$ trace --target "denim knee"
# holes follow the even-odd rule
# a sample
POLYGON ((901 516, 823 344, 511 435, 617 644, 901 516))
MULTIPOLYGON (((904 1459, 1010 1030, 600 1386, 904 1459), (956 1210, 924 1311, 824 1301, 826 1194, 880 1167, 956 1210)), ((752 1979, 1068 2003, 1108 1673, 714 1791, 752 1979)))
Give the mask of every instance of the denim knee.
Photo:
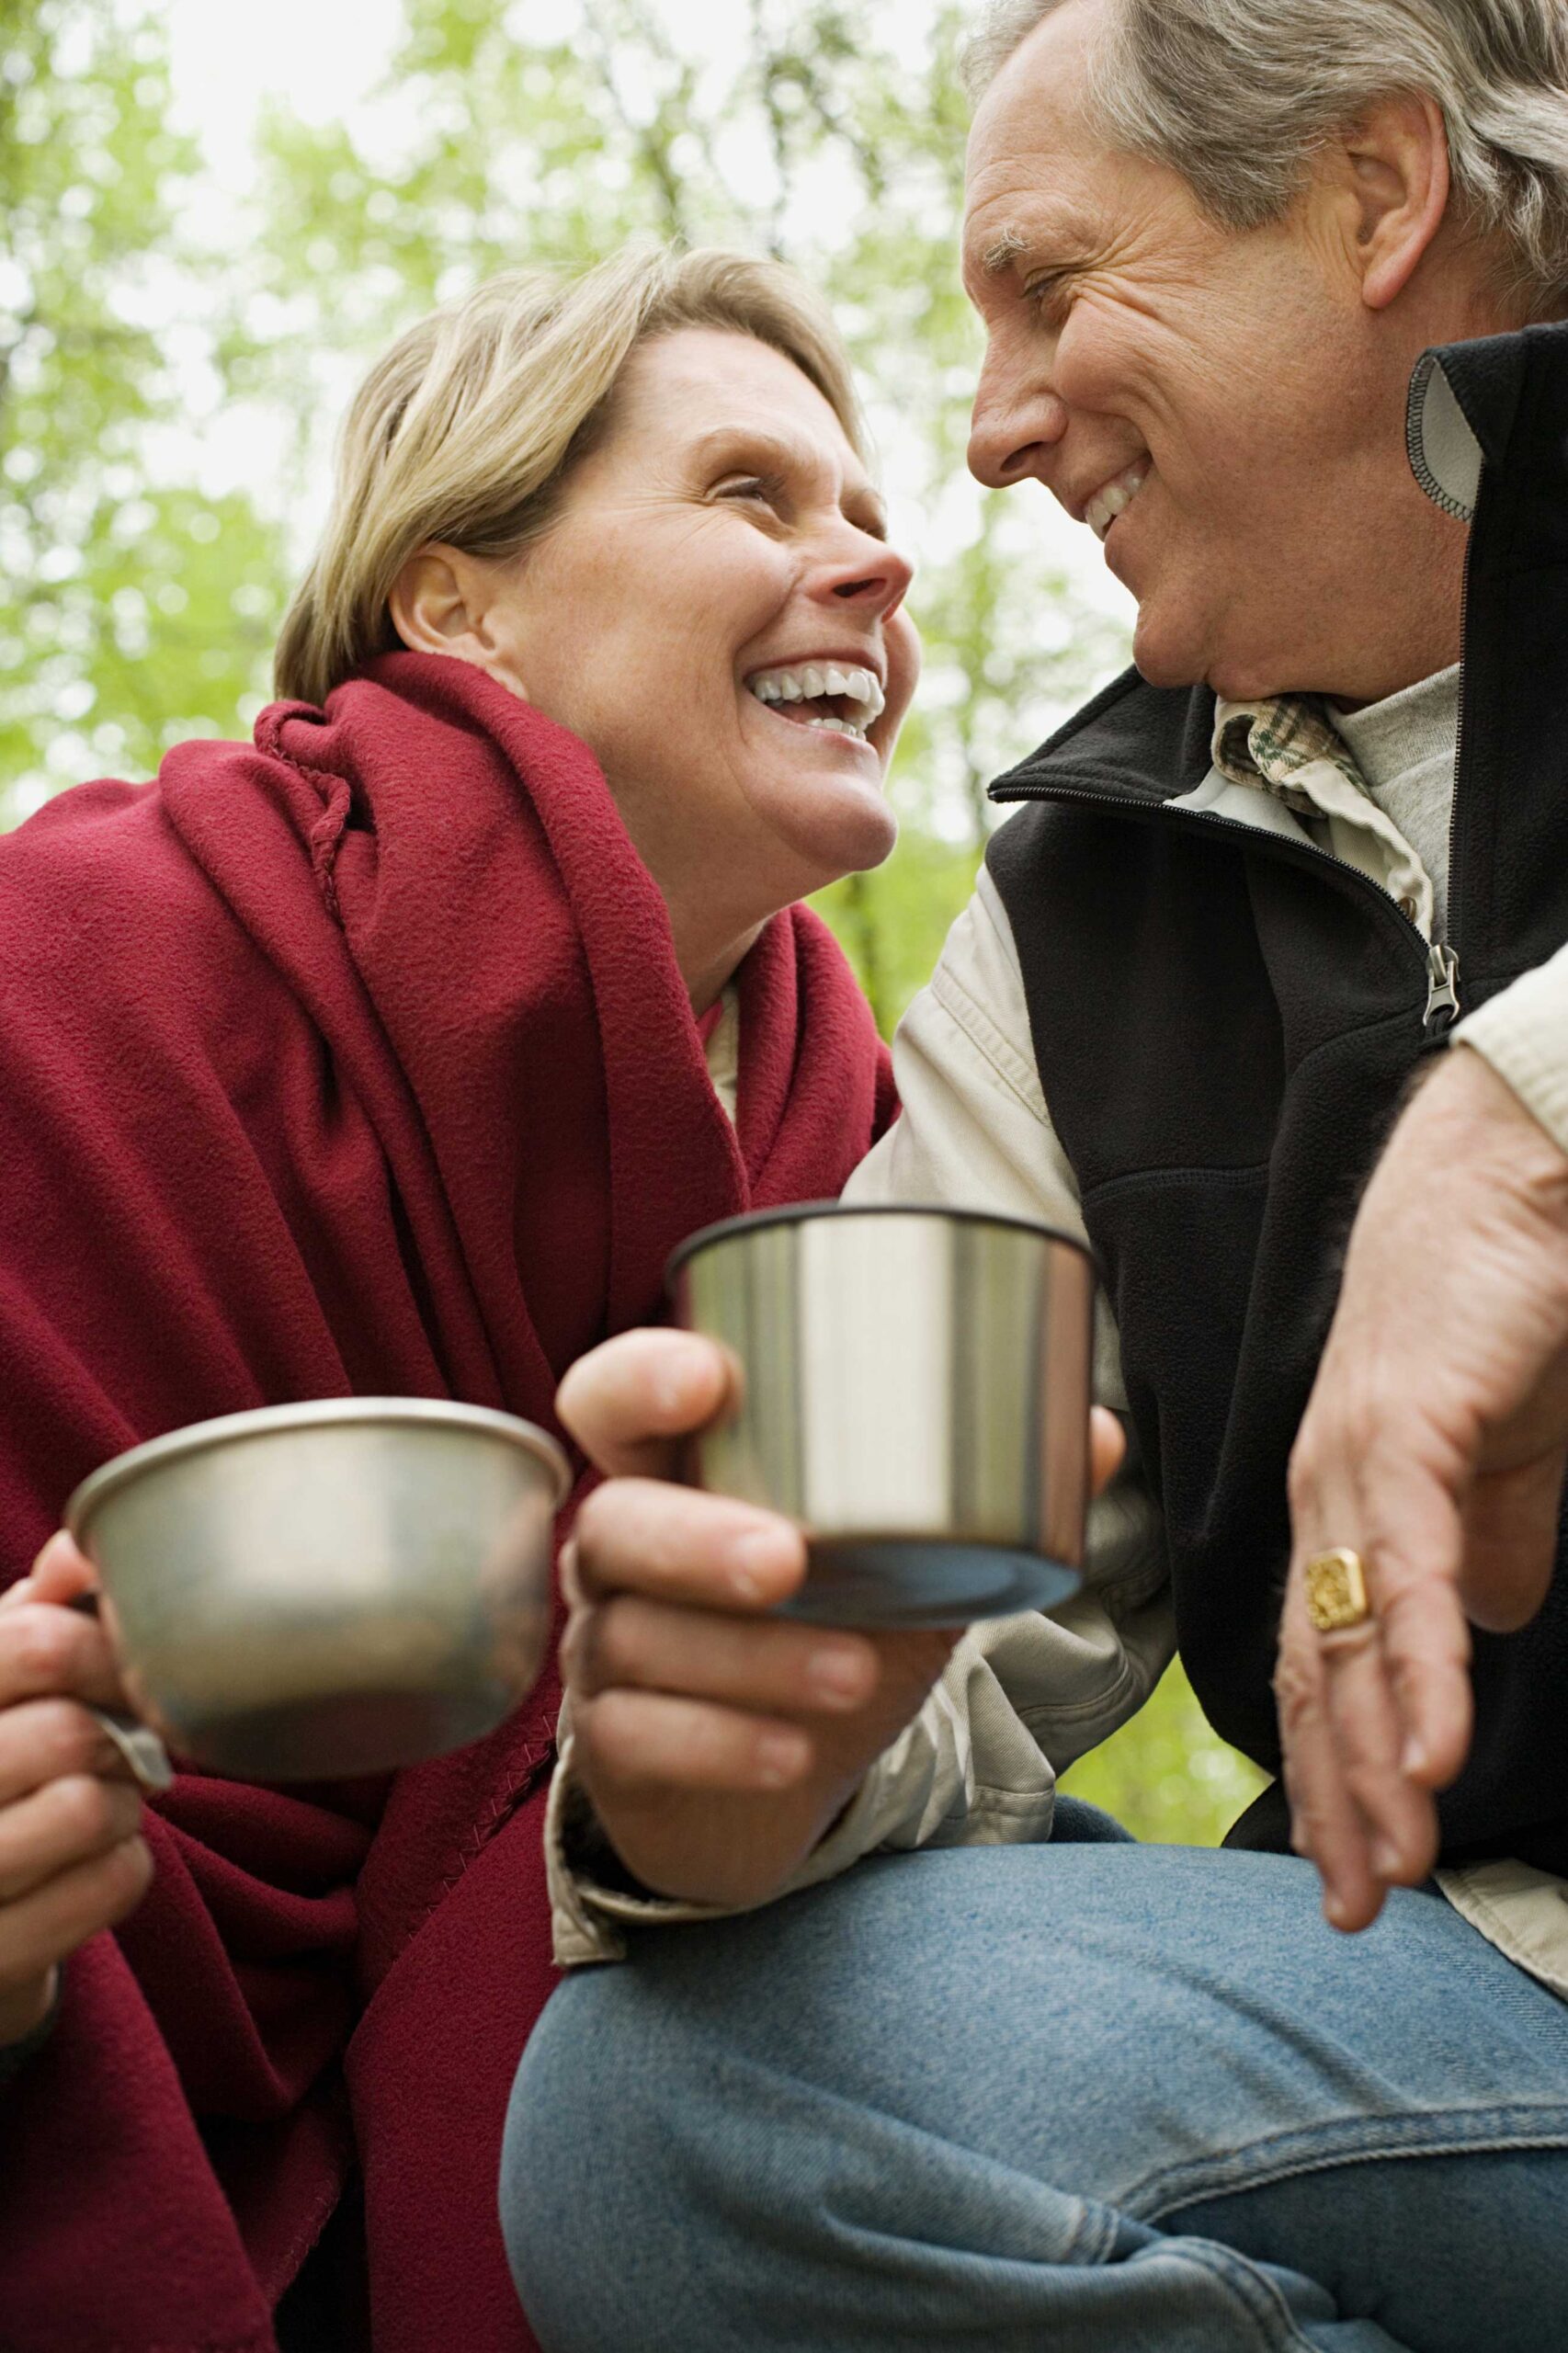
POLYGON ((606 2353, 606 2347, 653 2344, 636 2315, 649 2288, 646 2256, 636 2242, 642 2204, 633 2175, 644 2175, 646 2163, 635 2158, 637 2087, 647 2073, 628 2022, 606 2017, 617 2009, 623 1972, 594 1970, 571 1979, 556 1992, 531 2038, 513 2088, 504 2140, 499 2188, 500 2221, 515 2284, 534 2332, 549 2353, 606 2353))

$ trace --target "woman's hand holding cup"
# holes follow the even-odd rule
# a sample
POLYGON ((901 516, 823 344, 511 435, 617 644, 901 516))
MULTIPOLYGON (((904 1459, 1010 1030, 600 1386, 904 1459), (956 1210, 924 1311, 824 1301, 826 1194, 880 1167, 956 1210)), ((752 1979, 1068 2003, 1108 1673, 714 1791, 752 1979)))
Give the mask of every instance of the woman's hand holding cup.
POLYGON ((129 1709, 107 1632, 79 1604, 97 1585, 92 1568, 63 1533, 47 1544, 28 1574, 0 1597, 0 2047, 25 2040, 49 2015, 60 1964, 89 1938, 123 1919, 142 1899, 152 1879, 152 1855, 141 1834, 142 1797, 124 1757, 92 1711, 129 1709))
MULTIPOLYGON (((671 1484, 680 1442, 725 1411, 733 1375, 725 1354, 710 1341, 678 1331, 645 1331, 612 1340, 574 1367, 560 1392, 561 1416, 593 1461, 612 1476, 585 1505, 567 1563, 571 1614, 562 1659, 572 1711, 574 1770, 622 1864, 651 1892, 687 1901, 744 1907, 776 1895, 851 1801, 869 1768, 917 1713, 960 1639, 955 1630, 843 1631, 773 1617, 806 1579, 806 1540, 791 1522, 723 1497, 671 1484)), ((1096 1484, 1111 1475, 1123 1444, 1115 1417, 1096 1413, 1096 1484)))

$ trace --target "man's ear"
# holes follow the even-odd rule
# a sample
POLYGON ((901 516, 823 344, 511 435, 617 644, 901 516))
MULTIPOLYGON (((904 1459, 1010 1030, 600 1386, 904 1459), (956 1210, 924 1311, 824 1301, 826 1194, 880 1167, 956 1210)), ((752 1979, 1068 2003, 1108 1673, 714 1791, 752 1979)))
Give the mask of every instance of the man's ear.
POLYGON ((527 688, 498 640, 494 625, 496 583, 493 567, 445 543, 431 542, 417 551, 403 566, 389 598, 389 612, 403 646, 468 661, 525 699, 527 688))
POLYGON ((1403 293, 1442 228, 1449 208, 1451 179, 1446 123, 1441 109, 1431 97, 1409 94, 1381 100, 1343 141, 1346 222, 1354 239, 1353 261, 1360 275, 1362 300, 1370 310, 1384 310, 1403 293))

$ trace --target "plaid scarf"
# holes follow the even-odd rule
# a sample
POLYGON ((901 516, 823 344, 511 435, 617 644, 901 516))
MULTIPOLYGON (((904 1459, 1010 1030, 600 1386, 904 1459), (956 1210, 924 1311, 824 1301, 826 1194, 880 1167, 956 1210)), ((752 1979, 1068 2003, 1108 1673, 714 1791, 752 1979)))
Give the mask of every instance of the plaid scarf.
POLYGON ((1299 817, 1312 820, 1320 830, 1314 836, 1335 856, 1376 881, 1430 940, 1436 914, 1433 884, 1417 854, 1371 793, 1348 746, 1334 726, 1322 698, 1301 695, 1218 703, 1212 754, 1215 768, 1231 783, 1266 792, 1299 817))
POLYGON ((1299 815, 1313 817, 1324 814, 1323 801, 1301 787, 1301 771, 1323 763, 1333 768, 1364 800, 1367 790, 1348 747, 1334 727, 1319 697, 1287 696, 1249 702, 1219 702, 1212 754, 1215 767, 1228 781, 1267 790, 1299 815))

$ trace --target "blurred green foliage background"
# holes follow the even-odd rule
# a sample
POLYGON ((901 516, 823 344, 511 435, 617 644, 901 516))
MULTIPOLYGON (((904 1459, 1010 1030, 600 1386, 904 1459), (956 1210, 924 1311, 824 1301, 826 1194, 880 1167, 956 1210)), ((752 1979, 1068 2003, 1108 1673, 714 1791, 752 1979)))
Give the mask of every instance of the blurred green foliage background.
MULTIPOLYGON (((727 65, 679 37, 657 0, 591 0, 568 36, 539 28, 540 10, 499 0, 407 0, 376 102, 354 122, 309 123, 276 103, 261 116, 255 188, 244 218, 207 201, 200 148, 173 125, 167 28, 152 0, 0 0, 0 824, 26 818, 51 791, 97 774, 151 775, 165 747, 189 735, 244 732, 267 697, 271 646, 289 588, 317 529, 332 429, 362 366, 411 319, 502 267, 584 265, 630 237, 733 243, 794 260, 832 296, 858 364, 902 531, 923 559, 914 606, 926 642, 926 679, 892 779, 904 837, 889 866, 825 893, 824 905, 890 1032, 968 896, 990 820, 985 786, 1127 658, 1125 625, 1078 594, 1044 553, 1021 501, 982 493, 963 466, 980 341, 956 275, 965 113, 953 67, 966 9, 941 0, 910 39, 907 10, 874 0, 731 0, 743 34, 727 65), (211 489, 198 424, 219 412, 240 419, 271 457, 261 482, 211 489)), ((1213 1840, 1252 1793, 1258 1777, 1210 1733, 1178 1669, 1135 1723, 1075 1769, 1069 1782, 1149 1837, 1213 1840)))

